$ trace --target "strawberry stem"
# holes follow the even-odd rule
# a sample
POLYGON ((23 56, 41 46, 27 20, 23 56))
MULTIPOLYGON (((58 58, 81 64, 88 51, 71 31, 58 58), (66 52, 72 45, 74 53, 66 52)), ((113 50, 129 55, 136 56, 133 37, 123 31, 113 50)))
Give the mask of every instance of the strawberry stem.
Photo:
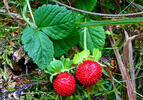
MULTIPOLYGON (((85 27, 84 27, 84 50, 88 49, 87 48, 86 39, 86 34, 87 30, 86 32, 87 28, 85 27)), ((85 24, 87 20, 85 17, 85 24)))
POLYGON ((35 25, 35 23, 34 16, 33 16, 31 8, 29 1, 30 0, 26 0, 28 7, 28 8, 30 12, 30 14, 35 25))
POLYGON ((36 29, 37 27, 35 23, 35 22, 32 12, 29 1, 26 0, 25 3, 25 4, 23 8, 22 15, 27 24, 29 24, 31 27, 36 29), (33 23, 28 20, 30 19, 26 17, 27 7, 27 5, 30 11, 30 13, 34 23, 33 23))

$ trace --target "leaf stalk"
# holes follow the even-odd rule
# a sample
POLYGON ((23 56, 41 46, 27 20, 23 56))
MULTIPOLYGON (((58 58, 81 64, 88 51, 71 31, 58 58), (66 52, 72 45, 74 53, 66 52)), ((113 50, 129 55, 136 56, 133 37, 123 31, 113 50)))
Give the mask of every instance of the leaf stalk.
MULTIPOLYGON (((87 27, 84 27, 84 50, 87 50, 87 46, 86 39, 87 35, 86 37, 87 34, 86 31, 87 33, 86 29, 87 31, 87 27)), ((86 20, 87 20, 85 17, 85 22, 86 24, 86 20)))
MULTIPOLYGON (((33 28, 36 29, 37 27, 34 20, 33 19, 34 23, 32 23, 28 20, 30 19, 26 17, 26 13, 28 4, 26 3, 25 3, 22 13, 23 18, 26 22, 28 24, 33 28)), ((34 18, 34 17, 33 16, 33 18, 34 18)))
POLYGON ((26 0, 28 7, 28 8, 30 12, 31 17, 35 25, 34 15, 33 17, 33 15, 29 1, 30 0, 26 0))

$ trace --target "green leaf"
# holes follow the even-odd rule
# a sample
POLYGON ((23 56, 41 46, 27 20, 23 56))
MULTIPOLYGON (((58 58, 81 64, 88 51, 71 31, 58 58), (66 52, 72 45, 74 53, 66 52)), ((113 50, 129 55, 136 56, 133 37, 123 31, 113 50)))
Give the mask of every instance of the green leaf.
POLYGON ((62 61, 58 60, 54 60, 50 62, 50 66, 49 64, 46 69, 44 71, 47 73, 51 74, 50 78, 49 78, 51 83, 52 83, 53 77, 62 72, 64 72, 68 70, 66 69, 65 68, 65 67, 62 61))
POLYGON ((51 75, 55 72, 55 68, 53 68, 50 64, 48 65, 47 66, 45 70, 44 69, 45 73, 51 74, 51 75))
POLYGON ((60 73, 64 68, 64 67, 63 63, 59 60, 54 60, 49 63, 51 64, 47 66, 48 73, 49 72, 53 74, 56 73, 60 73))
POLYGON ((53 48, 53 44, 51 40, 49 39, 47 35, 40 31, 36 30, 32 29, 34 28, 28 27, 22 32, 22 42, 24 45, 25 52, 26 50, 28 54, 39 67, 39 68, 43 69, 46 68, 46 67, 50 62, 53 58, 54 52, 53 48))
POLYGON ((83 13, 75 11, 72 11, 75 16, 75 23, 80 23, 84 22, 85 17, 83 13))
POLYGON ((64 69, 70 69, 72 65, 72 61, 68 58, 61 57, 61 59, 64 65, 64 69))
POLYGON ((75 22, 74 24, 75 17, 74 19, 74 14, 72 14, 72 11, 68 10, 64 7, 63 7, 56 5, 44 5, 40 7, 35 11, 34 16, 34 17, 36 24, 38 27, 39 28, 50 37, 53 39, 61 39, 65 37, 70 34, 75 27, 75 22))
POLYGON ((83 51, 79 53, 78 51, 78 53, 74 55, 73 60, 73 64, 81 64, 84 60, 88 59, 89 55, 90 55, 90 51, 88 50, 83 50, 83 51))
MULTIPOLYGON (((102 26, 97 26, 99 27, 88 27, 86 28, 86 32, 87 36, 86 37, 87 49, 89 49, 92 53, 94 48, 101 49, 104 47, 105 42, 105 38, 106 38, 104 30, 102 26)), ((81 38, 80 43, 81 41, 81 46, 84 47, 84 43, 83 45, 84 42, 83 37, 84 36, 82 31, 81 36, 81 38)))
POLYGON ((89 0, 91 1, 87 0, 77 0, 76 3, 76 7, 80 9, 88 11, 92 11, 96 5, 97 0, 89 0))
POLYGON ((109 31, 105 31, 105 34, 109 35, 113 34, 109 31))
POLYGON ((100 50, 98 49, 94 49, 93 52, 93 56, 95 61, 99 61, 100 57, 101 59, 102 54, 100 50))
POLYGON ((79 32, 77 30, 73 30, 73 31, 70 35, 63 39, 59 40, 53 40, 54 49, 55 53, 55 56, 58 57, 62 56, 63 54, 67 54, 69 50, 79 42, 79 32))

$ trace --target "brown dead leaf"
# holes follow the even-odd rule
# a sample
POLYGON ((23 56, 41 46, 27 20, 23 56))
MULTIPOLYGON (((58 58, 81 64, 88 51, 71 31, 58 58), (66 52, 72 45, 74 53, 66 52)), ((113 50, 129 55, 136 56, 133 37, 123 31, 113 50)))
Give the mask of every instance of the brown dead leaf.
POLYGON ((23 46, 21 47, 13 53, 14 60, 17 62, 22 58, 25 56, 25 52, 23 48, 23 46))

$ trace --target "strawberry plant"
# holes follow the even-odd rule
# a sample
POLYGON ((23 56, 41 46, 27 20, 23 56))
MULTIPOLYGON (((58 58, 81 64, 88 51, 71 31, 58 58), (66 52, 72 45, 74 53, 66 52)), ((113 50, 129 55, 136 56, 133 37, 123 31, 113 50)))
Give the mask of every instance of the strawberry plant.
MULTIPOLYGON (((120 84, 122 83, 113 78, 110 74, 105 71, 103 67, 101 68, 102 65, 100 61, 104 47, 106 37, 106 33, 111 36, 114 34, 107 31, 105 32, 103 26, 107 25, 130 24, 134 24, 139 23, 143 21, 143 17, 136 18, 120 19, 106 20, 97 21, 88 14, 97 14, 89 11, 93 11, 96 5, 97 0, 90 0, 90 2, 86 0, 81 0, 73 1, 76 8, 73 8, 69 6, 62 4, 55 0, 54 1, 62 5, 62 6, 51 4, 44 4, 34 11, 33 15, 30 7, 29 0, 26 1, 23 11, 23 17, 28 25, 23 31, 21 39, 22 39, 22 44, 24 45, 24 49, 27 53, 38 66, 42 70, 51 75, 49 79, 52 84, 53 82, 53 87, 56 92, 57 93, 62 96, 70 96, 69 98, 74 99, 71 95, 75 95, 74 92, 75 92, 79 95, 80 93, 85 95, 90 98, 91 92, 86 91, 84 86, 93 86, 95 90, 95 84, 100 86, 101 84, 103 88, 97 87, 97 90, 104 92, 105 91, 109 91, 103 86, 106 82, 101 78, 102 73, 111 78, 114 85, 114 80, 120 84), (74 46, 78 46, 81 50, 80 52, 76 52, 73 56, 72 61, 68 58, 61 58, 61 60, 54 60, 57 59, 64 55, 68 57, 68 53, 72 48, 74 46), (27 9, 28 8, 33 22, 30 22, 26 15, 27 9), (76 79, 80 82, 81 84, 76 85, 76 79), (75 80, 74 76, 76 76, 75 80), (78 88, 76 92, 76 88, 78 88), (83 12, 85 13, 78 13, 83 12)), ((97 15, 110 16, 120 17, 120 15, 104 14, 99 14, 97 15)), ((120 67, 125 67, 119 64, 122 74, 127 73, 120 67)), ((112 90, 112 85, 109 83, 107 87, 111 86, 109 90, 113 91, 112 90)), ((118 57, 118 63, 121 63, 120 57, 118 57)), ((116 98, 118 98, 117 91, 116 92, 116 98)), ((82 98, 75 96, 76 99, 82 98)), ((129 74, 123 76, 123 78, 127 78, 125 77, 129 74)), ((117 50, 115 55, 118 56, 117 50)), ((99 92, 95 91, 94 95, 99 92)), ((111 37, 110 41, 114 41, 111 37)), ((113 45, 115 43, 112 43, 112 47, 113 45)), ((129 80, 129 76, 127 79, 129 80)), ((128 84, 130 83, 125 83, 128 84)))
MULTIPOLYGON (((44 5, 35 10, 34 15, 31 14, 31 15, 33 19, 33 23, 29 22, 28 18, 26 16, 26 12, 27 6, 26 4, 23 11, 23 15, 26 21, 29 25, 26 27, 22 33, 22 43, 24 44, 24 48, 27 52, 28 54, 38 66, 39 68, 43 69, 47 68, 46 67, 54 57, 59 57, 68 52, 72 47, 76 45, 80 42, 81 47, 84 47, 83 42, 84 42, 83 37, 87 39, 86 44, 87 44, 87 48, 91 51, 93 51, 93 48, 97 48, 102 49, 104 45, 105 41, 105 35, 103 27, 99 26, 100 27, 85 27, 80 30, 77 28, 79 28, 76 24, 77 20, 81 19, 87 19, 86 16, 84 18, 82 17, 76 17, 77 15, 78 14, 70 10, 68 10, 64 7, 56 5, 44 5), (86 34, 86 38, 84 35, 82 34, 86 34)), ((90 11, 96 3, 94 3, 94 4, 90 9, 89 7, 90 11)), ((83 7, 85 6, 80 6, 83 7)))
MULTIPOLYGON (((38 66, 39 68, 44 70, 46 73, 50 74, 50 81, 51 83, 52 81, 54 90, 60 95, 63 96, 68 96, 72 95, 75 91, 76 84, 74 76, 73 77, 74 72, 71 73, 73 74, 68 74, 73 64, 77 66, 81 63, 82 68, 78 67, 76 73, 76 77, 83 85, 88 86, 94 85, 99 79, 101 77, 102 73, 100 65, 95 62, 94 61, 98 61, 101 56, 101 50, 103 49, 105 42, 105 38, 106 38, 104 30, 102 26, 94 27, 81 27, 75 23, 88 22, 95 22, 86 15, 77 13, 77 12, 71 10, 67 10, 65 7, 56 5, 43 5, 36 10, 35 9, 34 14, 32 14, 28 0, 27 1, 27 3, 24 8, 23 12, 23 16, 28 25, 27 26, 23 31, 22 34, 22 42, 24 46, 24 49, 33 60, 38 66), (69 58, 65 59, 66 58, 61 58, 62 61, 58 60, 55 60, 55 57, 59 57, 65 54, 68 54, 68 52, 74 45, 77 45, 84 49, 83 51, 74 55, 73 62, 70 61, 69 58), (90 80, 88 76, 86 79, 80 80, 82 79, 81 75, 83 75, 83 73, 79 71, 83 69, 84 69, 84 65, 87 66, 83 63, 87 62, 85 60, 93 60, 95 66, 94 68, 91 68, 92 64, 87 67, 87 70, 90 69, 94 69, 94 73, 90 76, 92 77, 96 77, 91 79, 90 80), (30 22, 26 15, 27 6, 28 6, 33 22, 34 23, 30 22), (91 55, 90 51, 94 53, 91 55), (89 81, 89 83, 84 81, 89 81)), ((92 2, 86 2, 92 5, 88 7, 80 0, 79 0, 76 5, 79 8, 84 10, 91 11, 93 10, 96 4, 96 0, 92 0, 92 2)), ((92 74, 89 71, 84 77, 88 74, 92 74)), ((88 61, 88 62, 92 62, 93 61, 88 61)), ((75 67, 72 67, 73 68, 75 69, 75 67)))
POLYGON ((30 100, 88 100, 113 100, 111 99, 124 100, 128 99, 131 100, 142 100, 143 94, 142 90, 143 86, 142 82, 143 80, 142 70, 143 42, 143 29, 142 25, 143 21, 143 17, 140 17, 143 9, 142 0, 69 0, 1 0, 0 5, 0 57, 0 100, 14 99, 19 100, 23 99, 30 100))

